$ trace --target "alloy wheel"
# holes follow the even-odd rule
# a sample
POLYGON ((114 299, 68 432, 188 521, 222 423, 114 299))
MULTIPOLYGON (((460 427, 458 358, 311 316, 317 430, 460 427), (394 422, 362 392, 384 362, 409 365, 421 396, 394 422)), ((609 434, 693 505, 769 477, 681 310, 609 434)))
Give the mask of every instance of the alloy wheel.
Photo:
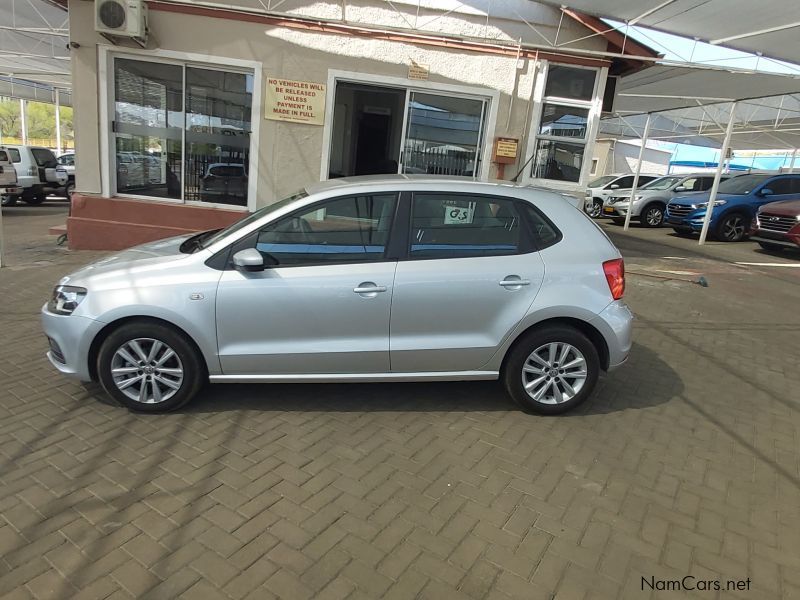
POLYGON ((741 215, 732 215, 724 221, 722 228, 722 234, 725 240, 730 241, 735 241, 740 239, 744 236, 745 230, 745 222, 741 215))
POLYGON ((600 216, 602 211, 602 204, 598 202, 593 202, 589 215, 593 218, 596 218, 600 216))
POLYGON ((157 404, 168 400, 180 389, 184 376, 183 366, 176 352, 164 342, 151 338, 137 338, 124 343, 115 352, 111 361, 111 375, 118 390, 133 401, 144 404, 157 404))
POLYGON ((663 221, 663 212, 660 208, 656 207, 651 207, 646 213, 645 217, 647 224, 654 227, 660 225, 663 221))
POLYGON ((587 363, 583 354, 577 348, 566 342, 550 342, 539 347, 530 354, 523 365, 522 372, 522 381, 525 391, 534 401, 544 404, 560 404, 570 400, 580 393, 587 379, 587 363))

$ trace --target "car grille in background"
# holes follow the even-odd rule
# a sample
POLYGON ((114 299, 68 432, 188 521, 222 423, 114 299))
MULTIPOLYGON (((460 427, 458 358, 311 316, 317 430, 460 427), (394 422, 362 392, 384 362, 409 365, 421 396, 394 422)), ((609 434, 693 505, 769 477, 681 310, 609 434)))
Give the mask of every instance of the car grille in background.
POLYGON ((58 362, 64 364, 66 363, 63 353, 59 346, 53 339, 48 337, 48 341, 51 353, 54 359, 58 362))
POLYGON ((693 209, 691 205, 685 205, 669 204, 668 206, 669 216, 683 217, 689 214, 693 209))
POLYGON ((788 231, 799 222, 793 217, 779 215, 775 215, 768 213, 760 213, 758 217, 760 228, 766 230, 784 233, 788 231))

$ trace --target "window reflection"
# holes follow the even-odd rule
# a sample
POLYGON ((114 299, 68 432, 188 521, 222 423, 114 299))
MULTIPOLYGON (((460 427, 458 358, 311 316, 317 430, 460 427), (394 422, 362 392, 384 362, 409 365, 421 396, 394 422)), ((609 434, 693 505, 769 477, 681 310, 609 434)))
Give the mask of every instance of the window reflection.
POLYGON ((117 192, 128 193, 175 199, 181 199, 181 148, 183 117, 182 68, 176 65, 145 62, 117 58, 115 62, 115 98, 116 168, 117 192))
POLYGON ((531 177, 573 182, 579 181, 584 152, 584 146, 580 144, 574 144, 542 139, 537 142, 535 156, 532 166, 531 177))
POLYGON ((545 96, 588 101, 592 99, 596 74, 595 70, 552 64, 549 68, 545 90, 545 96))
POLYGON ((543 135, 548 135, 562 137, 573 137, 583 139, 586 137, 587 132, 589 109, 584 109, 557 105, 546 103, 543 108, 539 133, 543 135))

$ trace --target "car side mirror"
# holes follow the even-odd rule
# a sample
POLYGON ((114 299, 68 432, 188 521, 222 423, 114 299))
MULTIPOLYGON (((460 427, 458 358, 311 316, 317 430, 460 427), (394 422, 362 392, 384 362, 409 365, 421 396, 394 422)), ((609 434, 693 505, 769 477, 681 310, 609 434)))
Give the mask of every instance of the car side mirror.
POLYGON ((608 188, 614 190, 619 189, 620 186, 617 184, 611 184, 608 188))
POLYGON ((767 188, 762 188, 758 193, 759 196, 766 196, 773 195, 774 193, 771 189, 767 188))
POLYGON ((232 260, 235 269, 242 272, 259 272, 265 270, 265 263, 264 258, 260 252, 254 248, 248 248, 239 251, 234 254, 232 260))
POLYGON ((674 192, 682 192, 687 191, 687 189, 686 187, 681 185, 682 186, 676 186, 678 187, 674 188, 674 192))

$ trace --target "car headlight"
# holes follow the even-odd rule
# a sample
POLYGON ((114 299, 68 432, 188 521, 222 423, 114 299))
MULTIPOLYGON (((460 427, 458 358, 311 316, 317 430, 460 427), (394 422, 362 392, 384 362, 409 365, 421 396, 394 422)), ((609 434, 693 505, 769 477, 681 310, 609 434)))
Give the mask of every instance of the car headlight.
POLYGON ((635 195, 634 197, 634 201, 638 201, 642 199, 643 197, 643 195, 635 195))
MULTIPOLYGON (((721 206, 726 204, 728 202, 725 200, 717 200, 714 202, 714 206, 721 206)), ((705 203, 701 203, 694 205, 696 209, 697 208, 706 208, 708 204, 706 201, 705 203)))
POLYGON ((63 315, 71 315, 85 297, 87 293, 86 289, 82 287, 59 285, 54 288, 51 299, 48 303, 48 310, 53 313, 63 315))

